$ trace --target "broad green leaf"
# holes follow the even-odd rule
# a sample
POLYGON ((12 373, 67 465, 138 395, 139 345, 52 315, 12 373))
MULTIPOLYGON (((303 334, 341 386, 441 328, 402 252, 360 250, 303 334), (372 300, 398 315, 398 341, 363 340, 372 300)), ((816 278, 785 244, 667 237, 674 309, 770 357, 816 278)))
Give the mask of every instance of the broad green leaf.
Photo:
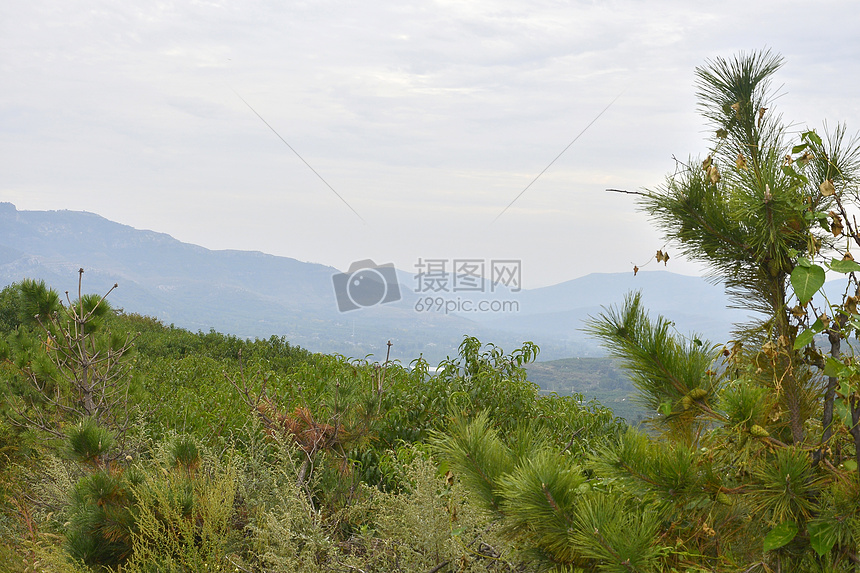
POLYGON ((839 377, 843 369, 844 364, 838 360, 832 357, 828 357, 825 364, 824 374, 829 377, 839 377))
POLYGON ((824 269, 817 265, 811 265, 807 267, 797 265, 791 273, 790 281, 800 303, 804 305, 810 301, 815 293, 822 287, 825 281, 825 273, 824 269))
POLYGON ((851 415, 848 407, 843 400, 839 400, 834 403, 834 412, 836 416, 846 427, 850 427, 853 425, 851 415))
POLYGON ((850 459, 843 461, 843 466, 850 471, 856 471, 858 466, 856 460, 850 459))
POLYGON ((810 328, 803 331, 797 336, 794 345, 794 349, 797 350, 802 349, 813 341, 816 334, 821 332, 824 328, 824 323, 818 318, 810 327, 810 328))
POLYGON ((838 260, 834 258, 831 262, 829 266, 831 270, 838 272, 847 274, 847 273, 860 271, 860 264, 852 260, 838 260))
POLYGON ((820 137, 813 131, 809 131, 802 134, 802 138, 807 139, 812 142, 819 146, 823 145, 820 137))
POLYGON ((784 546, 793 540, 799 530, 796 522, 783 522, 772 529, 764 538, 764 551, 770 551, 784 546))
POLYGON ((800 333, 796 338, 794 345, 794 349, 797 350, 802 349, 813 341, 815 333, 812 329, 807 329, 800 333))
POLYGON ((825 326, 823 322, 819 317, 810 327, 810 331, 811 329, 816 334, 821 332, 824 330, 825 326))
POLYGON ((821 556, 831 551, 836 542, 837 538, 835 531, 836 527, 834 523, 825 521, 813 521, 808 524, 808 530, 810 537, 810 544, 817 554, 821 556))
POLYGON ((790 153, 795 154, 799 153, 802 151, 809 145, 805 143, 794 146, 792 149, 790 153))

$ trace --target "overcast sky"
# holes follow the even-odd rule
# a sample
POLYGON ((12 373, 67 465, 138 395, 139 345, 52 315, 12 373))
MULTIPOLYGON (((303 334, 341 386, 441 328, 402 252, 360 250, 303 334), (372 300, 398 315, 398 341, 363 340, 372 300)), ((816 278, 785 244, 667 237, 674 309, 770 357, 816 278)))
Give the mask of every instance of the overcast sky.
MULTIPOLYGON (((352 261, 369 258, 410 271, 419 259, 492 258, 521 259, 523 287, 534 288, 595 272, 627 271, 649 260, 662 243, 630 196, 605 192, 606 187, 636 190, 658 186, 679 159, 707 152, 705 126, 696 113, 694 69, 709 59, 767 47, 787 59, 775 82, 782 87, 777 109, 801 127, 845 121, 851 133, 860 130, 860 6, 855 2, 618 2, 276 1, 191 2, 11 0, 0 5, 0 201, 11 201, 21 210, 82 209, 137 228, 154 230, 212 249, 257 250, 346 269, 352 261), (590 123, 614 101, 583 135, 494 223, 506 206, 590 123), (247 101, 342 197, 346 205, 241 100, 247 101)), ((673 257, 667 270, 695 275, 697 267, 673 257)))

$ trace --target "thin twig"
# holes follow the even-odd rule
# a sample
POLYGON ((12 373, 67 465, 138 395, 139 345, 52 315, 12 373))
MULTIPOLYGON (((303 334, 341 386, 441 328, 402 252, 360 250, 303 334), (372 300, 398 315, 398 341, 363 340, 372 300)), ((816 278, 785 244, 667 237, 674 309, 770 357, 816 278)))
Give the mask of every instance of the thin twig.
POLYGON ((636 191, 631 191, 611 188, 607 188, 606 191, 609 192, 621 193, 626 194, 644 196, 649 196, 649 194, 647 193, 636 191))

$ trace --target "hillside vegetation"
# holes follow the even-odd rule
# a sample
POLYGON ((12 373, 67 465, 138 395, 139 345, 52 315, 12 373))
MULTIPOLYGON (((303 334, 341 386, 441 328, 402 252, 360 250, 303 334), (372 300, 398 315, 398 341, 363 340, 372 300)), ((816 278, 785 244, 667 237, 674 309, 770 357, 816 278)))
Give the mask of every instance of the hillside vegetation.
POLYGON ((510 354, 467 337, 457 355, 432 376, 425 361, 378 363, 308 352, 280 338, 245 340, 216 333, 191 333, 143 316, 111 310, 108 299, 88 294, 61 304, 58 294, 35 280, 8 286, 0 294, 0 382, 4 397, 0 438, 3 517, 0 561, 8 571, 202 571, 311 571, 530 570, 532 559, 500 535, 500 528, 475 505, 457 476, 431 455, 430 441, 459 419, 483 415, 503 436, 520 433, 519 420, 535 419, 534 429, 580 457, 622 427, 609 410, 573 397, 543 396, 526 378, 523 366, 535 357, 538 348, 528 345, 510 354))
MULTIPOLYGON (((107 297, 85 293, 79 271, 77 288, 63 298, 40 281, 24 280, 0 291, 0 504, 0 563, 9 571, 144 572, 343 572, 770 573, 777 572, 848 573, 860 570, 860 361, 848 341, 860 336, 860 267, 849 249, 860 246, 855 214, 860 208, 860 142, 846 138, 844 126, 827 133, 790 130, 774 110, 770 82, 783 60, 768 51, 709 61, 696 71, 700 110, 713 129, 708 156, 679 164, 659 189, 631 193, 679 251, 723 279, 731 299, 754 314, 723 342, 680 333, 671 318, 649 313, 638 291, 592 315, 585 327, 628 374, 645 416, 642 428, 629 426, 595 401, 543 392, 526 375, 540 350, 530 341, 511 351, 467 336, 436 370, 420 358, 407 364, 312 354, 280 338, 244 340, 212 332, 196 334, 111 308, 107 297), (827 274, 844 277, 845 291, 835 296, 821 296, 827 274)), ((585 363, 576 376, 592 384, 605 362, 585 363)), ((555 364, 555 376, 575 377, 571 364, 555 364)))

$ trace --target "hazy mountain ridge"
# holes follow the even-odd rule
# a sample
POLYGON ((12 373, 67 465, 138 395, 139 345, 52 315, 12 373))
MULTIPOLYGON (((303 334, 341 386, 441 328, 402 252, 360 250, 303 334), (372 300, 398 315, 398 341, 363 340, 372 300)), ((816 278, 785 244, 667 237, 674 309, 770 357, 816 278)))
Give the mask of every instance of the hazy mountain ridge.
POLYGON ((407 362, 422 353, 432 363, 454 353, 464 334, 511 349, 528 339, 540 345, 542 360, 603 354, 599 346, 582 332, 583 321, 608 305, 620 304, 626 292, 639 289, 652 314, 661 313, 676 321, 680 333, 694 331, 719 343, 727 338, 731 322, 744 315, 725 310, 725 297, 721 287, 708 284, 704 279, 673 274, 667 271, 589 275, 552 286, 516 292, 462 294, 463 299, 496 297, 519 302, 520 312, 452 314, 414 311, 415 302, 425 294, 415 292, 414 272, 397 271, 402 299, 397 302, 339 314, 331 280, 337 268, 256 252, 229 250, 215 251, 181 242, 166 234, 134 229, 91 213, 71 211, 18 211, 11 203, 0 203, 0 282, 7 284, 26 277, 43 279, 59 291, 76 291, 77 268, 85 268, 84 291, 104 292, 116 282, 121 286, 111 296, 112 304, 193 330, 214 329, 244 337, 286 336, 288 340, 312 350, 361 357, 372 352, 378 359, 384 353, 388 339, 394 341, 392 356, 407 362))

